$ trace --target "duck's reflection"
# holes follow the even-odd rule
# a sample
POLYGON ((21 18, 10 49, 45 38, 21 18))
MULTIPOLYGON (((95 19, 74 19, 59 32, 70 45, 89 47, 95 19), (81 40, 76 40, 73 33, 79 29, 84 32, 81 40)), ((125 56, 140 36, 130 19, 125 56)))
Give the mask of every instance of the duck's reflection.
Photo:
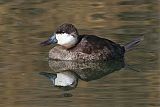
POLYGON ((49 78, 52 82, 54 87, 57 87, 64 90, 69 90, 73 89, 77 86, 78 82, 78 78, 77 77, 74 73, 75 72, 65 71, 64 72, 54 73, 41 72, 40 74, 45 76, 49 78))
POLYGON ((57 87, 58 87, 64 90, 70 90, 76 88, 78 84, 78 80, 80 79, 84 81, 89 81, 99 79, 109 74, 119 70, 124 67, 125 64, 123 59, 118 59, 109 61, 105 62, 103 61, 91 62, 81 62, 69 61, 65 61, 49 60, 49 64, 50 68, 54 71, 51 73, 45 72, 41 72, 40 74, 45 76, 49 78, 53 83, 54 86, 57 87))

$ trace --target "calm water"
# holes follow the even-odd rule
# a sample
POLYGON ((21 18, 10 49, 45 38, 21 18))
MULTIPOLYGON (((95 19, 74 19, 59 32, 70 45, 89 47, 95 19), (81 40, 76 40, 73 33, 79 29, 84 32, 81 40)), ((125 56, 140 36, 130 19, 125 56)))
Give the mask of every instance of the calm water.
MULTIPOLYGON (((58 0, 0 0, 0 107, 64 107, 62 106, 73 107, 77 106, 82 107, 160 107, 160 83, 159 52, 159 39, 158 34, 160 31, 158 27, 159 23, 158 0, 80 0, 73 1, 71 0, 66 1, 58 0), (119 43, 123 44, 144 33, 144 41, 132 51, 128 52, 125 56, 125 63, 131 66, 123 68, 122 63, 117 67, 112 65, 119 65, 116 63, 111 63, 111 65, 104 66, 104 63, 96 64, 95 65, 99 65, 98 69, 102 68, 105 71, 101 73, 99 71, 95 72, 94 64, 81 64, 77 67, 75 63, 70 65, 77 69, 75 69, 80 78, 78 81, 77 86, 73 89, 69 91, 64 91, 53 86, 52 82, 43 76, 38 74, 41 72, 46 72, 55 73, 53 69, 56 63, 48 62, 47 55, 48 57, 48 52, 51 47, 43 47, 39 46, 40 42, 45 40, 56 28, 56 27, 65 22, 72 23, 77 26, 81 34, 93 34, 110 39, 119 43), (83 66, 86 70, 79 71, 77 70, 83 66), (92 73, 85 74, 90 71, 92 73), (140 72, 136 72, 137 69, 140 72)), ((58 68, 65 68, 63 65, 58 68)))

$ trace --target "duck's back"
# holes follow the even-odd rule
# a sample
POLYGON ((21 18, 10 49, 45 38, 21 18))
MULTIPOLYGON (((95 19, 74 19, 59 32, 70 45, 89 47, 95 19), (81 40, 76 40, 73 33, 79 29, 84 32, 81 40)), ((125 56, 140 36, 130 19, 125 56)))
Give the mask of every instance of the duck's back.
POLYGON ((62 48, 58 47, 53 48, 49 53, 49 57, 53 59, 64 60, 81 60, 88 61, 95 60, 93 61, 100 60, 108 60, 118 58, 123 58, 125 50, 124 51, 124 47, 120 46, 120 45, 113 42, 107 39, 102 38, 92 35, 81 35, 80 37, 80 41, 78 42, 76 46, 70 49, 66 50, 62 48))

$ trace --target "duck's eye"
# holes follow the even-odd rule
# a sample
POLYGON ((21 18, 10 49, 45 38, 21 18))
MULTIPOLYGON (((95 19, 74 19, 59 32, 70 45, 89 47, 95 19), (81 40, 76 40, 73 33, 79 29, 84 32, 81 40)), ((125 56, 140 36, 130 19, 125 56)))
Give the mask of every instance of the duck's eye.
POLYGON ((62 33, 65 33, 65 31, 59 31, 55 32, 60 34, 62 33))

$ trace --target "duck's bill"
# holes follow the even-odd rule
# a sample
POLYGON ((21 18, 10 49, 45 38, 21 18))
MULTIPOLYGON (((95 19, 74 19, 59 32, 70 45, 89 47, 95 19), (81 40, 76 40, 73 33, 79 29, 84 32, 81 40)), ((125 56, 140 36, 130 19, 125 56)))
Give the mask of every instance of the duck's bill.
POLYGON ((55 79, 57 78, 57 74, 44 72, 40 72, 39 74, 44 76, 50 79, 50 80, 55 79))
POLYGON ((57 44, 57 40, 55 34, 54 35, 49 38, 49 39, 45 41, 40 43, 41 45, 46 46, 52 44, 57 44))

